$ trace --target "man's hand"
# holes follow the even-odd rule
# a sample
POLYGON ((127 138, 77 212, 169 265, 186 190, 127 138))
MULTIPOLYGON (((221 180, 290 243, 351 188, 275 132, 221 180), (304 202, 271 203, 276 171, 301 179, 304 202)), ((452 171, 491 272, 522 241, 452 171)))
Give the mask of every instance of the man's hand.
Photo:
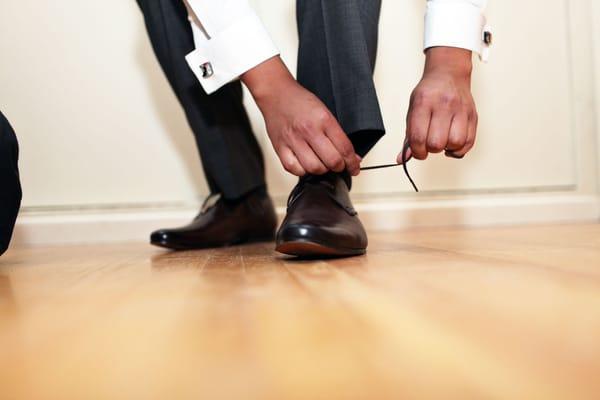
POLYGON ((331 171, 340 172, 347 170, 352 175, 358 175, 361 159, 355 152, 352 144, 334 117, 323 103, 315 96, 295 81, 279 57, 275 57, 250 70, 242 76, 242 80, 248 87, 263 115, 271 142, 285 169, 294 175, 302 176, 308 173, 318 175, 331 171))
MULTIPOLYGON (((462 158, 474 146, 478 120, 476 108, 471 92, 471 73, 472 69, 471 52, 467 50, 447 47, 435 47, 427 50, 425 69, 422 79, 411 95, 410 106, 407 117, 407 139, 411 147, 407 152, 407 159, 413 156, 417 159, 422 160, 426 159, 429 153, 438 153, 445 151, 446 156, 454 158, 462 158)), ((398 157, 398 163, 402 163, 402 153, 398 157)))

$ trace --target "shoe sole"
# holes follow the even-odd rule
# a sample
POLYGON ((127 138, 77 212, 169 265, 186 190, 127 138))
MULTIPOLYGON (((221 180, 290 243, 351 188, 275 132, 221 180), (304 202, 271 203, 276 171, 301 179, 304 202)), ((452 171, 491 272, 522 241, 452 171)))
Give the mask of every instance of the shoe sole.
POLYGON ((277 244, 276 251, 285 254, 300 257, 310 258, 321 257, 345 257, 362 255, 366 253, 366 249, 357 249, 349 248, 331 247, 326 245, 305 240, 295 240, 293 241, 286 241, 277 244))
POLYGON ((203 244, 198 244, 182 245, 172 244, 165 241, 151 241, 150 244, 159 247, 171 250, 179 251, 192 250, 196 250, 216 248, 221 248, 239 245, 257 243, 272 242, 275 238, 274 234, 273 236, 254 238, 250 239, 242 238, 226 243, 209 245, 203 244))

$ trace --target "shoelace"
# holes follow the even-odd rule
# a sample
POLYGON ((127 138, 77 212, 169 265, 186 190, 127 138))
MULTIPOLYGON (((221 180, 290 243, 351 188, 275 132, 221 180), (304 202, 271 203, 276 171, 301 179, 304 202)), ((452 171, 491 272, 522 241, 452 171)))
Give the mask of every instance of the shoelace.
MULTIPOLYGON (((419 190, 409 173, 407 166, 407 152, 411 145, 406 141, 403 148, 402 155, 402 164, 405 174, 415 191, 419 193, 419 190)), ((292 202, 296 199, 301 189, 302 185, 296 185, 288 197, 287 203, 289 207, 292 202)), ((364 171, 387 168, 396 167, 401 165, 396 163, 394 164, 390 164, 371 166, 361 168, 360 170, 364 171)), ((315 183, 321 184, 325 183, 317 179, 315 176, 308 175, 299 179, 307 183, 311 183, 312 179, 317 181, 315 183)))
MULTIPOLYGON (((407 166, 407 152, 410 147, 410 143, 406 140, 402 152, 402 166, 405 174, 416 192, 420 192, 413 180, 409 173, 407 166)), ((394 164, 388 164, 371 166, 360 168, 361 171, 365 171, 379 169, 394 167, 400 166, 401 165, 396 163, 394 164)))

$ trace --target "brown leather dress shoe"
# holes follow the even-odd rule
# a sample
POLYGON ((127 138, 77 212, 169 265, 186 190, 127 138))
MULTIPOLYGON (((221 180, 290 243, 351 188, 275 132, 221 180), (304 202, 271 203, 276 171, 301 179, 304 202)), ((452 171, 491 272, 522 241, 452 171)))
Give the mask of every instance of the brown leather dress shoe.
POLYGON ((353 207, 349 195, 351 181, 349 176, 335 173, 330 173, 320 176, 307 176, 302 178, 289 196, 287 214, 277 234, 276 245, 276 250, 282 253, 302 257, 341 256, 349 256, 365 254, 368 242, 366 232, 353 207))
POLYGON ((215 196, 209 197, 198 216, 188 225, 180 228, 159 230, 152 233, 150 239, 151 244, 158 246, 176 250, 181 250, 220 247, 250 242, 269 241, 273 240, 277 223, 277 219, 272 201, 267 194, 250 194, 246 199, 235 204, 229 204, 224 200, 215 196), (216 199, 215 204, 207 204, 216 199))

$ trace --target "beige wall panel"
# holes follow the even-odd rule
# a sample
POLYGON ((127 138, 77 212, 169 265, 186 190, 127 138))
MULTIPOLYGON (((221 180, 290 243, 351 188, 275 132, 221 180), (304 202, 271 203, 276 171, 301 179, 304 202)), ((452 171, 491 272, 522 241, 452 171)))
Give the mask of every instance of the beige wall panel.
MULTIPOLYGON (((153 57, 135 1, 106 0, 101 2, 12 0, 2 6, 0 45, 0 106, 16 127, 22 146, 22 169, 26 207, 68 207, 80 205, 108 206, 128 204, 190 203, 207 194, 192 138, 184 118, 153 57)), ((570 82, 568 16, 564 0, 544 0, 544 16, 538 19, 540 2, 491 1, 488 16, 494 27, 496 42, 490 65, 476 63, 475 86, 481 117, 480 134, 477 149, 462 163, 436 156, 426 163, 411 163, 411 169, 422 189, 433 191, 476 191, 562 187, 575 184, 575 155, 570 82)), ((364 164, 393 162, 402 141, 408 96, 419 78, 423 60, 421 49, 424 0, 396 1, 384 1, 380 49, 376 78, 389 133, 364 164)), ((295 68, 296 38, 293 1, 257 0, 253 1, 278 43, 289 66, 295 68)), ((409 187, 400 169, 369 173, 356 180, 356 193, 367 194, 409 192, 409 187)), ((282 173, 264 133, 262 122, 254 106, 250 105, 254 126, 267 155, 269 181, 274 193, 283 197, 295 180, 282 173)))

